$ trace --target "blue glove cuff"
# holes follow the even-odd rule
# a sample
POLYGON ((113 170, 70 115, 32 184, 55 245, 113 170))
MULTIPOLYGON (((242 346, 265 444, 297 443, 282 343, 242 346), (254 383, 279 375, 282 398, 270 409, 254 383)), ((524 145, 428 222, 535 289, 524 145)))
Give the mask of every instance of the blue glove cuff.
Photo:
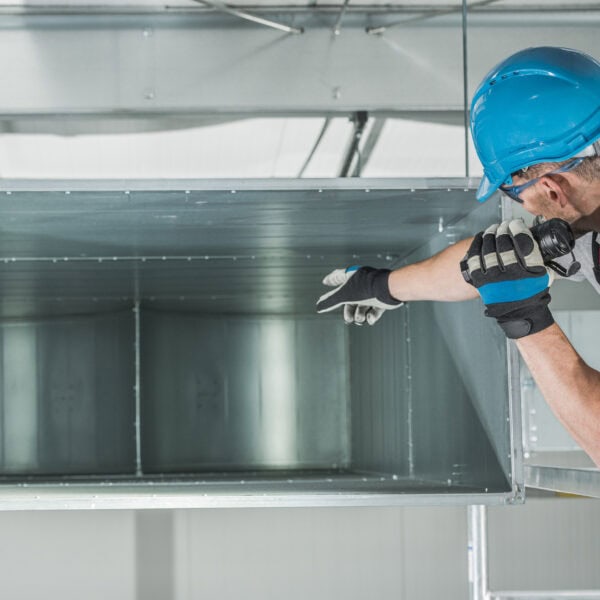
POLYGON ((549 285, 549 276, 547 272, 543 276, 489 283, 477 288, 485 305, 508 302, 513 302, 527 299, 545 290, 549 285))

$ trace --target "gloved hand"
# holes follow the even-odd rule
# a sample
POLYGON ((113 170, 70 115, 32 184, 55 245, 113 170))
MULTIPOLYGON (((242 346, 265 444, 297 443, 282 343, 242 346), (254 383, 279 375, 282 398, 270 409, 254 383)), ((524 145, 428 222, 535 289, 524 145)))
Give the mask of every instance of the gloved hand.
POLYGON ((515 339, 539 332, 552 324, 554 320, 548 306, 550 299, 548 291, 550 280, 538 246, 530 231, 521 219, 496 224, 476 235, 465 257, 461 263, 461 269, 466 280, 477 288, 486 307, 485 316, 495 317, 509 339, 515 339))
POLYGON ((361 326, 365 321, 371 326, 378 321, 384 312, 402 306, 403 302, 398 300, 391 296, 388 285, 390 270, 354 266, 346 269, 337 269, 328 274, 323 280, 323 284, 329 286, 338 286, 333 290, 321 296, 317 302, 317 312, 322 313, 334 310, 340 306, 344 306, 344 319, 347 324, 354 323, 361 326))

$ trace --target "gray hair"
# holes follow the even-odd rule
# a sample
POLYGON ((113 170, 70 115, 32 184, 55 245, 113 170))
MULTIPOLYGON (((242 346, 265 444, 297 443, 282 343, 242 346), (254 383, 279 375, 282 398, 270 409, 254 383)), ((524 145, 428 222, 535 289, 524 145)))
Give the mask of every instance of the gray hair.
MULTIPOLYGON (((582 179, 587 182, 591 182, 600 180, 600 156, 588 156, 577 166, 571 172, 576 174, 582 179)), ((572 158, 567 160, 556 162, 546 162, 533 165, 525 168, 513 173, 513 177, 519 177, 528 180, 543 176, 544 174, 554 170, 569 162, 572 158)))

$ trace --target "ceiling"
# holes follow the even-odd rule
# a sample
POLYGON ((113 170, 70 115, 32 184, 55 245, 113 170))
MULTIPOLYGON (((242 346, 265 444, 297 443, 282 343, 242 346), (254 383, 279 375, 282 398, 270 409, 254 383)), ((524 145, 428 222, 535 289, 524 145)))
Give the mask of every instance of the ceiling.
MULTIPOLYGON (((330 29, 304 36, 275 37, 277 33, 252 23, 242 34, 255 42, 240 52, 230 50, 241 39, 238 32, 201 31, 205 44, 195 49, 196 32, 146 37, 134 29, 119 35, 64 26, 58 33, 25 19, 16 28, 5 24, 0 41, 0 84, 5 92, 0 100, 0 178, 205 178, 340 177, 355 134, 351 104, 361 105, 364 90, 376 90, 381 105, 409 107, 405 114, 371 111, 347 175, 370 177, 449 177, 480 176, 481 168, 472 148, 465 150, 460 26, 449 34, 435 24, 421 29, 393 27, 374 44, 356 24, 332 43, 330 29), (302 54, 304 69, 293 90, 280 82, 295 51, 302 54), (210 112, 222 100, 243 100, 238 88, 251 98, 240 114, 210 112), (293 110, 272 111, 300 94, 308 114, 296 115, 293 110), (332 102, 342 72, 345 79, 340 104, 332 102), (93 48, 95 64, 77 58, 86 48, 93 48), (94 68, 91 86, 81 80, 94 68), (154 46, 141 48, 141 40, 154 39, 154 46), (261 94, 255 92, 267 81, 270 86, 261 94), (359 66, 363 49, 371 54, 359 66), (188 93, 195 72, 194 93, 188 93), (189 109, 204 103, 195 115, 189 109), (168 70, 178 68, 178 79, 168 70), (357 39, 365 46, 355 49, 357 39), (162 54, 172 48, 173 56, 162 54), (418 114, 422 104, 427 113, 418 114)), ((468 6, 489 12, 494 23, 493 9, 549 9, 575 12, 586 7, 596 15, 564 25, 565 13, 549 18, 533 31, 525 21, 469 32, 469 81, 471 89, 497 57, 528 44, 576 45, 598 56, 600 52, 597 33, 600 4, 592 1, 526 0, 471 0, 468 6)), ((102 8, 117 12, 125 8, 163 12, 170 8, 206 11, 194 0, 60 0, 0 0, 0 8, 8 12, 69 9, 90 14, 102 8)), ((377 10, 381 16, 393 11, 431 11, 432 17, 453 9, 458 13, 463 3, 447 0, 367 1, 347 2, 347 10, 377 10)), ((331 10, 333 23, 345 2, 241 0, 232 5, 248 11, 274 7, 281 11, 294 8, 331 10)))

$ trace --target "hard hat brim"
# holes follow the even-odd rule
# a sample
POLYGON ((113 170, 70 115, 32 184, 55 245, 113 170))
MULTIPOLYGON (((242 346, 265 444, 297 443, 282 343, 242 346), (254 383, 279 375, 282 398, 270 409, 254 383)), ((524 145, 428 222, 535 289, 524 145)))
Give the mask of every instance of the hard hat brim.
POLYGON ((484 174, 479 185, 476 195, 477 200, 482 203, 484 202, 498 190, 499 184, 495 184, 490 181, 485 174, 484 174))

